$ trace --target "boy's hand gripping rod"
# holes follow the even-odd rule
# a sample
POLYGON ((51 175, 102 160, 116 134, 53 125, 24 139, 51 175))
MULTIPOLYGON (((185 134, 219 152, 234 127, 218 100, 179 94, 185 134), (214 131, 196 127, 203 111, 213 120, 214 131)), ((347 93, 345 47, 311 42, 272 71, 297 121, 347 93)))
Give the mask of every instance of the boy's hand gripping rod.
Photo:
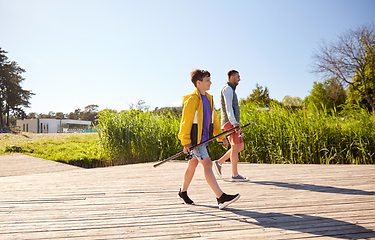
MULTIPOLYGON (((236 126, 215 136, 201 143, 191 147, 190 150, 192 150, 203 145, 212 141, 219 137, 228 133, 232 131, 234 131, 238 128, 240 127, 238 126, 236 126)), ((155 164, 152 166, 156 167, 160 165, 176 158, 184 154, 184 152, 182 151, 170 157, 155 164)), ((252 124, 254 124, 254 122, 251 122, 243 126, 241 126, 241 130, 242 129, 252 124)), ((235 133, 233 132, 230 134, 228 134, 228 136, 232 134, 235 133)))

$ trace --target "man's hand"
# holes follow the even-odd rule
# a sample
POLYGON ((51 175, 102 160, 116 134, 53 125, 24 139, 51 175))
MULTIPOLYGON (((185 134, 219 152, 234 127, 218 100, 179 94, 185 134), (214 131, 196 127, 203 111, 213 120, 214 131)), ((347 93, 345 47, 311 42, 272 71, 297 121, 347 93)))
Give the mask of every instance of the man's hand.
POLYGON ((225 137, 222 141, 223 143, 223 147, 225 147, 225 149, 228 145, 228 142, 226 138, 225 137))
POLYGON ((240 125, 236 123, 237 124, 232 125, 235 127, 238 126, 240 127, 236 128, 236 131, 235 129, 236 133, 241 134, 242 132, 241 126, 240 125))
POLYGON ((192 146, 192 144, 188 144, 184 146, 183 152, 186 154, 190 153, 190 149, 192 146))

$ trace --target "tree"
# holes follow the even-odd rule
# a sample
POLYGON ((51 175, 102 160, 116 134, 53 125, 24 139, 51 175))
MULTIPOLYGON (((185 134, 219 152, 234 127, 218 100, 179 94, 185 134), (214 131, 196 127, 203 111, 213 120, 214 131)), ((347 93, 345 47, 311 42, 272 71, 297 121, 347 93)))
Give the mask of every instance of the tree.
POLYGON ((266 86, 264 90, 263 87, 258 85, 258 82, 256 85, 256 89, 253 89, 253 91, 246 99, 242 99, 240 100, 240 104, 245 104, 253 102, 257 103, 261 106, 266 107, 271 106, 269 105, 273 102, 276 102, 276 100, 271 99, 269 96, 269 91, 267 87, 266 86))
POLYGON ((133 109, 140 111, 145 112, 149 111, 150 107, 151 106, 146 105, 146 102, 143 100, 139 100, 136 105, 134 109, 134 104, 132 104, 134 103, 130 104, 129 108, 130 106, 130 110, 133 109))
POLYGON ((38 114, 38 118, 41 118, 54 119, 56 115, 56 113, 52 111, 51 112, 50 110, 48 114, 42 114, 44 113, 38 114))
POLYGON ((300 106, 302 102, 302 99, 299 97, 292 97, 288 95, 284 97, 281 103, 285 106, 300 106))
POLYGON ((29 112, 31 113, 27 114, 26 118, 29 119, 34 119, 38 118, 37 113, 35 112, 29 112))
POLYGON ((10 62, 6 56, 6 52, 0 48, 0 126, 3 127, 4 126, 3 117, 4 113, 6 116, 6 125, 9 126, 10 122, 10 111, 15 116, 21 118, 27 117, 25 111, 24 113, 23 107, 29 107, 30 103, 29 102, 30 97, 35 94, 28 90, 21 89, 21 82, 25 80, 21 75, 25 70, 18 66, 18 65, 15 61, 10 62))
POLYGON ((345 86, 350 86, 351 91, 355 91, 368 102, 371 107, 373 112, 375 112, 375 76, 375 28, 374 23, 370 25, 363 25, 354 30, 349 30, 339 36, 336 42, 328 44, 324 42, 319 46, 319 50, 312 56, 315 61, 313 66, 314 72, 327 78, 331 78, 333 77, 340 81, 345 86))
POLYGON ((182 112, 183 108, 182 106, 180 107, 164 107, 160 108, 156 107, 152 112, 152 113, 164 115, 166 116, 167 115, 170 113, 173 115, 178 116, 182 116, 182 112))
MULTIPOLYGON (((347 97, 347 102, 353 104, 357 104, 363 108, 367 109, 372 112, 372 107, 366 99, 366 98, 361 95, 360 92, 355 90, 355 88, 350 85, 347 90, 347 94, 348 98, 347 97)), ((369 79, 373 78, 371 76, 374 72, 373 70, 368 68, 365 73, 366 85, 366 86, 369 90, 368 92, 371 99, 374 99, 374 93, 373 89, 374 83, 369 79)), ((353 79, 353 85, 357 86, 361 91, 364 91, 364 86, 361 81, 362 80, 358 77, 356 75, 353 79)))
POLYGON ((75 111, 68 114, 62 113, 64 112, 56 112, 51 111, 50 110, 48 114, 44 114, 42 113, 38 114, 34 112, 29 113, 27 116, 28 119, 34 118, 38 118, 59 119, 67 119, 80 120, 78 119, 85 120, 95 122, 97 117, 98 111, 98 105, 96 105, 92 104, 85 107, 85 108, 82 112, 81 109, 75 109, 75 111))
POLYGON ((100 106, 93 104, 85 107, 84 111, 80 113, 80 118, 81 120, 85 120, 90 121, 94 123, 97 121, 98 107, 100 106))
POLYGON ((313 87, 314 88, 310 91, 310 95, 306 97, 305 101, 306 101, 308 106, 312 104, 316 106, 320 110, 322 110, 323 106, 328 110, 333 110, 331 109, 337 108, 340 110, 339 106, 345 103, 346 99, 346 93, 341 83, 335 78, 331 78, 322 82, 314 82, 313 87))
POLYGON ((57 112, 54 117, 54 119, 65 119, 66 117, 64 113, 62 112, 57 112))
POLYGON ((79 109, 75 109, 75 111, 68 114, 68 119, 72 119, 77 120, 80 118, 81 109, 77 108, 79 109))

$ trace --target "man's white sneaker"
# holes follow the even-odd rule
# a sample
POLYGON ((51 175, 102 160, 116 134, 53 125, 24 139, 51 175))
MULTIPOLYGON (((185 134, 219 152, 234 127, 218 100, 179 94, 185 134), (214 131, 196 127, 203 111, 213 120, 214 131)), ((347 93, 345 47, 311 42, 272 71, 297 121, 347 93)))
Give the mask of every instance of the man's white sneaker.
POLYGON ((236 182, 246 182, 250 180, 249 178, 245 177, 242 176, 238 174, 237 176, 233 177, 232 175, 231 180, 231 181, 236 182))
POLYGON ((214 167, 216 171, 216 172, 221 179, 222 177, 221 169, 222 167, 219 163, 217 159, 215 162, 214 160, 214 167))

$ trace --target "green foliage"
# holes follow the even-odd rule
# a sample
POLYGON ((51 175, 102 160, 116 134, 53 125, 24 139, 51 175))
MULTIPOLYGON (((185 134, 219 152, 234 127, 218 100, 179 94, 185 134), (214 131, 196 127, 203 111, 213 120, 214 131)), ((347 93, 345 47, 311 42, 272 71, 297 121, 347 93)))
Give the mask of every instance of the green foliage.
POLYGON ((368 64, 365 71, 364 77, 362 78, 358 76, 354 76, 352 81, 353 85, 348 86, 348 94, 347 103, 353 104, 357 104, 364 108, 369 109, 367 110, 372 111, 372 107, 368 100, 361 93, 361 92, 365 92, 365 85, 369 97, 370 99, 374 99, 374 85, 373 81, 375 81, 375 79, 373 79, 375 72, 374 67, 370 67, 370 65, 368 64), (364 80, 366 84, 363 84, 363 80, 364 80))
POLYGON ((23 69, 14 61, 10 62, 6 56, 6 52, 0 48, 0 127, 4 127, 3 115, 6 115, 7 121, 6 125, 9 126, 10 124, 10 114, 11 112, 14 116, 22 118, 26 116, 26 115, 22 107, 29 107, 29 100, 31 96, 35 94, 30 91, 22 89, 21 83, 25 79, 20 75, 26 71, 23 69))
POLYGON ((241 99, 240 101, 240 105, 246 104, 257 103, 259 106, 264 107, 268 107, 272 104, 278 102, 275 100, 271 99, 269 95, 269 91, 267 87, 266 86, 263 90, 263 87, 258 85, 258 83, 257 82, 256 87, 250 95, 245 99, 241 99))
POLYGON ((74 112, 70 112, 69 114, 66 114, 62 112, 58 112, 56 113, 50 110, 48 114, 44 114, 42 113, 38 114, 34 112, 30 112, 26 117, 28 119, 38 118, 57 119, 67 119, 82 120, 91 121, 95 126, 97 120, 98 108, 99 106, 95 104, 91 104, 91 105, 86 106, 84 110, 79 109, 79 108, 74 110, 74 112))
POLYGON ((183 107, 182 106, 180 107, 171 107, 155 108, 152 112, 152 113, 160 115, 160 114, 165 115, 171 114, 177 116, 181 116, 182 114, 183 107))
POLYGON ((130 107, 129 105, 130 109, 133 109, 141 111, 149 111, 150 106, 146 105, 146 102, 143 100, 139 100, 135 106, 133 105, 135 104, 131 104, 130 107))
MULTIPOLYGON (((308 113, 298 109, 294 111, 277 105, 272 106, 270 111, 264 110, 257 104, 246 104, 241 106, 241 124, 255 121, 255 124, 244 129, 245 150, 240 153, 240 161, 256 163, 333 164, 375 164, 375 136, 372 131, 375 127, 375 117, 366 110, 356 105, 343 105, 341 111, 323 109, 319 110, 316 106, 310 105, 308 113)), ((167 158, 181 151, 182 147, 177 137, 180 123, 180 117, 172 114, 155 114, 133 109, 129 111, 118 112, 111 110, 104 110, 99 113, 100 117, 98 126, 99 134, 31 134, 25 135, 17 134, 0 134, 0 155, 15 151, 10 145, 22 147, 22 153, 43 158, 86 167, 104 166, 155 161, 167 158)), ((211 159, 218 159, 226 152, 221 143, 214 141, 208 147, 211 159)))
MULTIPOLYGON (((67 114, 67 118, 69 119, 73 119, 76 120, 80 119, 80 115, 82 111, 81 110, 80 108, 76 109, 75 108, 74 112, 69 112, 71 113, 67 114)), ((50 118, 54 118, 54 116, 50 116, 52 117, 47 117, 50 118)))
POLYGON ((23 150, 19 147, 17 146, 6 146, 5 148, 5 152, 8 153, 20 152, 23 150))
POLYGON ((84 111, 80 113, 80 118, 81 120, 85 120, 93 122, 95 124, 96 124, 97 118, 98 108, 99 106, 95 104, 93 104, 85 107, 84 111))
MULTIPOLYGON (((363 104, 369 105, 375 114, 375 100, 374 96, 375 74, 375 26, 373 22, 372 24, 365 24, 354 29, 349 29, 339 35, 337 39, 328 44, 323 41, 318 50, 313 56, 314 62, 313 66, 314 72, 326 78, 332 77, 346 85, 350 85, 349 94, 351 103, 358 102, 363 104), (363 100, 367 101, 367 104, 363 101, 363 100)), ((325 102, 324 105, 329 106, 325 102)))
POLYGON ((180 118, 170 114, 166 115, 159 115, 148 112, 144 112, 139 110, 132 109, 129 111, 122 111, 118 113, 108 110, 101 111, 99 114, 98 125, 100 140, 105 150, 114 164, 123 164, 144 162, 155 161, 166 158, 182 150, 182 147, 177 137, 179 126, 180 118))
POLYGON ((306 97, 305 101, 308 107, 311 106, 315 106, 319 111, 323 111, 324 108, 329 111, 339 108, 340 111, 340 105, 344 104, 346 100, 346 94, 344 89, 341 83, 334 78, 332 78, 321 82, 314 82, 313 87, 314 88, 310 91, 310 95, 306 97))
POLYGON ((337 163, 342 164, 352 163, 353 164, 364 164, 375 163, 375 135, 372 133, 375 126, 375 117, 366 111, 355 106, 345 106, 341 115, 334 111, 328 112, 326 109, 322 111, 314 110, 315 114, 309 114, 306 119, 302 110, 292 113, 285 109, 275 106, 269 111, 260 111, 256 109, 260 106, 248 105, 241 107, 242 122, 256 121, 256 124, 244 130, 245 149, 241 154, 242 159, 248 162, 261 163, 296 163, 300 164, 304 163, 327 164, 337 163))
MULTIPOLYGON (((334 110, 320 109, 310 104, 310 110, 315 107, 305 118, 305 113, 302 109, 294 111, 281 107, 277 104, 272 106, 270 111, 262 110, 258 104, 243 104, 241 108, 241 120, 243 124, 253 121, 257 123, 244 129, 245 150, 240 153, 240 161, 259 163, 279 163, 352 164, 364 164, 375 163, 375 136, 372 131, 375 127, 375 117, 366 111, 354 105, 345 105, 340 113, 334 110)), ((101 143, 112 161, 111 165, 162 160, 183 150, 181 144, 177 137, 180 122, 180 118, 171 114, 167 116, 134 110, 117 113, 109 110, 100 113, 99 126, 101 143)), ((208 147, 211 159, 218 159, 226 152, 221 143, 214 141, 208 147)))
POLYGON ((299 97, 292 97, 288 95, 284 97, 281 103, 285 106, 300 106, 302 102, 302 99, 299 97))

